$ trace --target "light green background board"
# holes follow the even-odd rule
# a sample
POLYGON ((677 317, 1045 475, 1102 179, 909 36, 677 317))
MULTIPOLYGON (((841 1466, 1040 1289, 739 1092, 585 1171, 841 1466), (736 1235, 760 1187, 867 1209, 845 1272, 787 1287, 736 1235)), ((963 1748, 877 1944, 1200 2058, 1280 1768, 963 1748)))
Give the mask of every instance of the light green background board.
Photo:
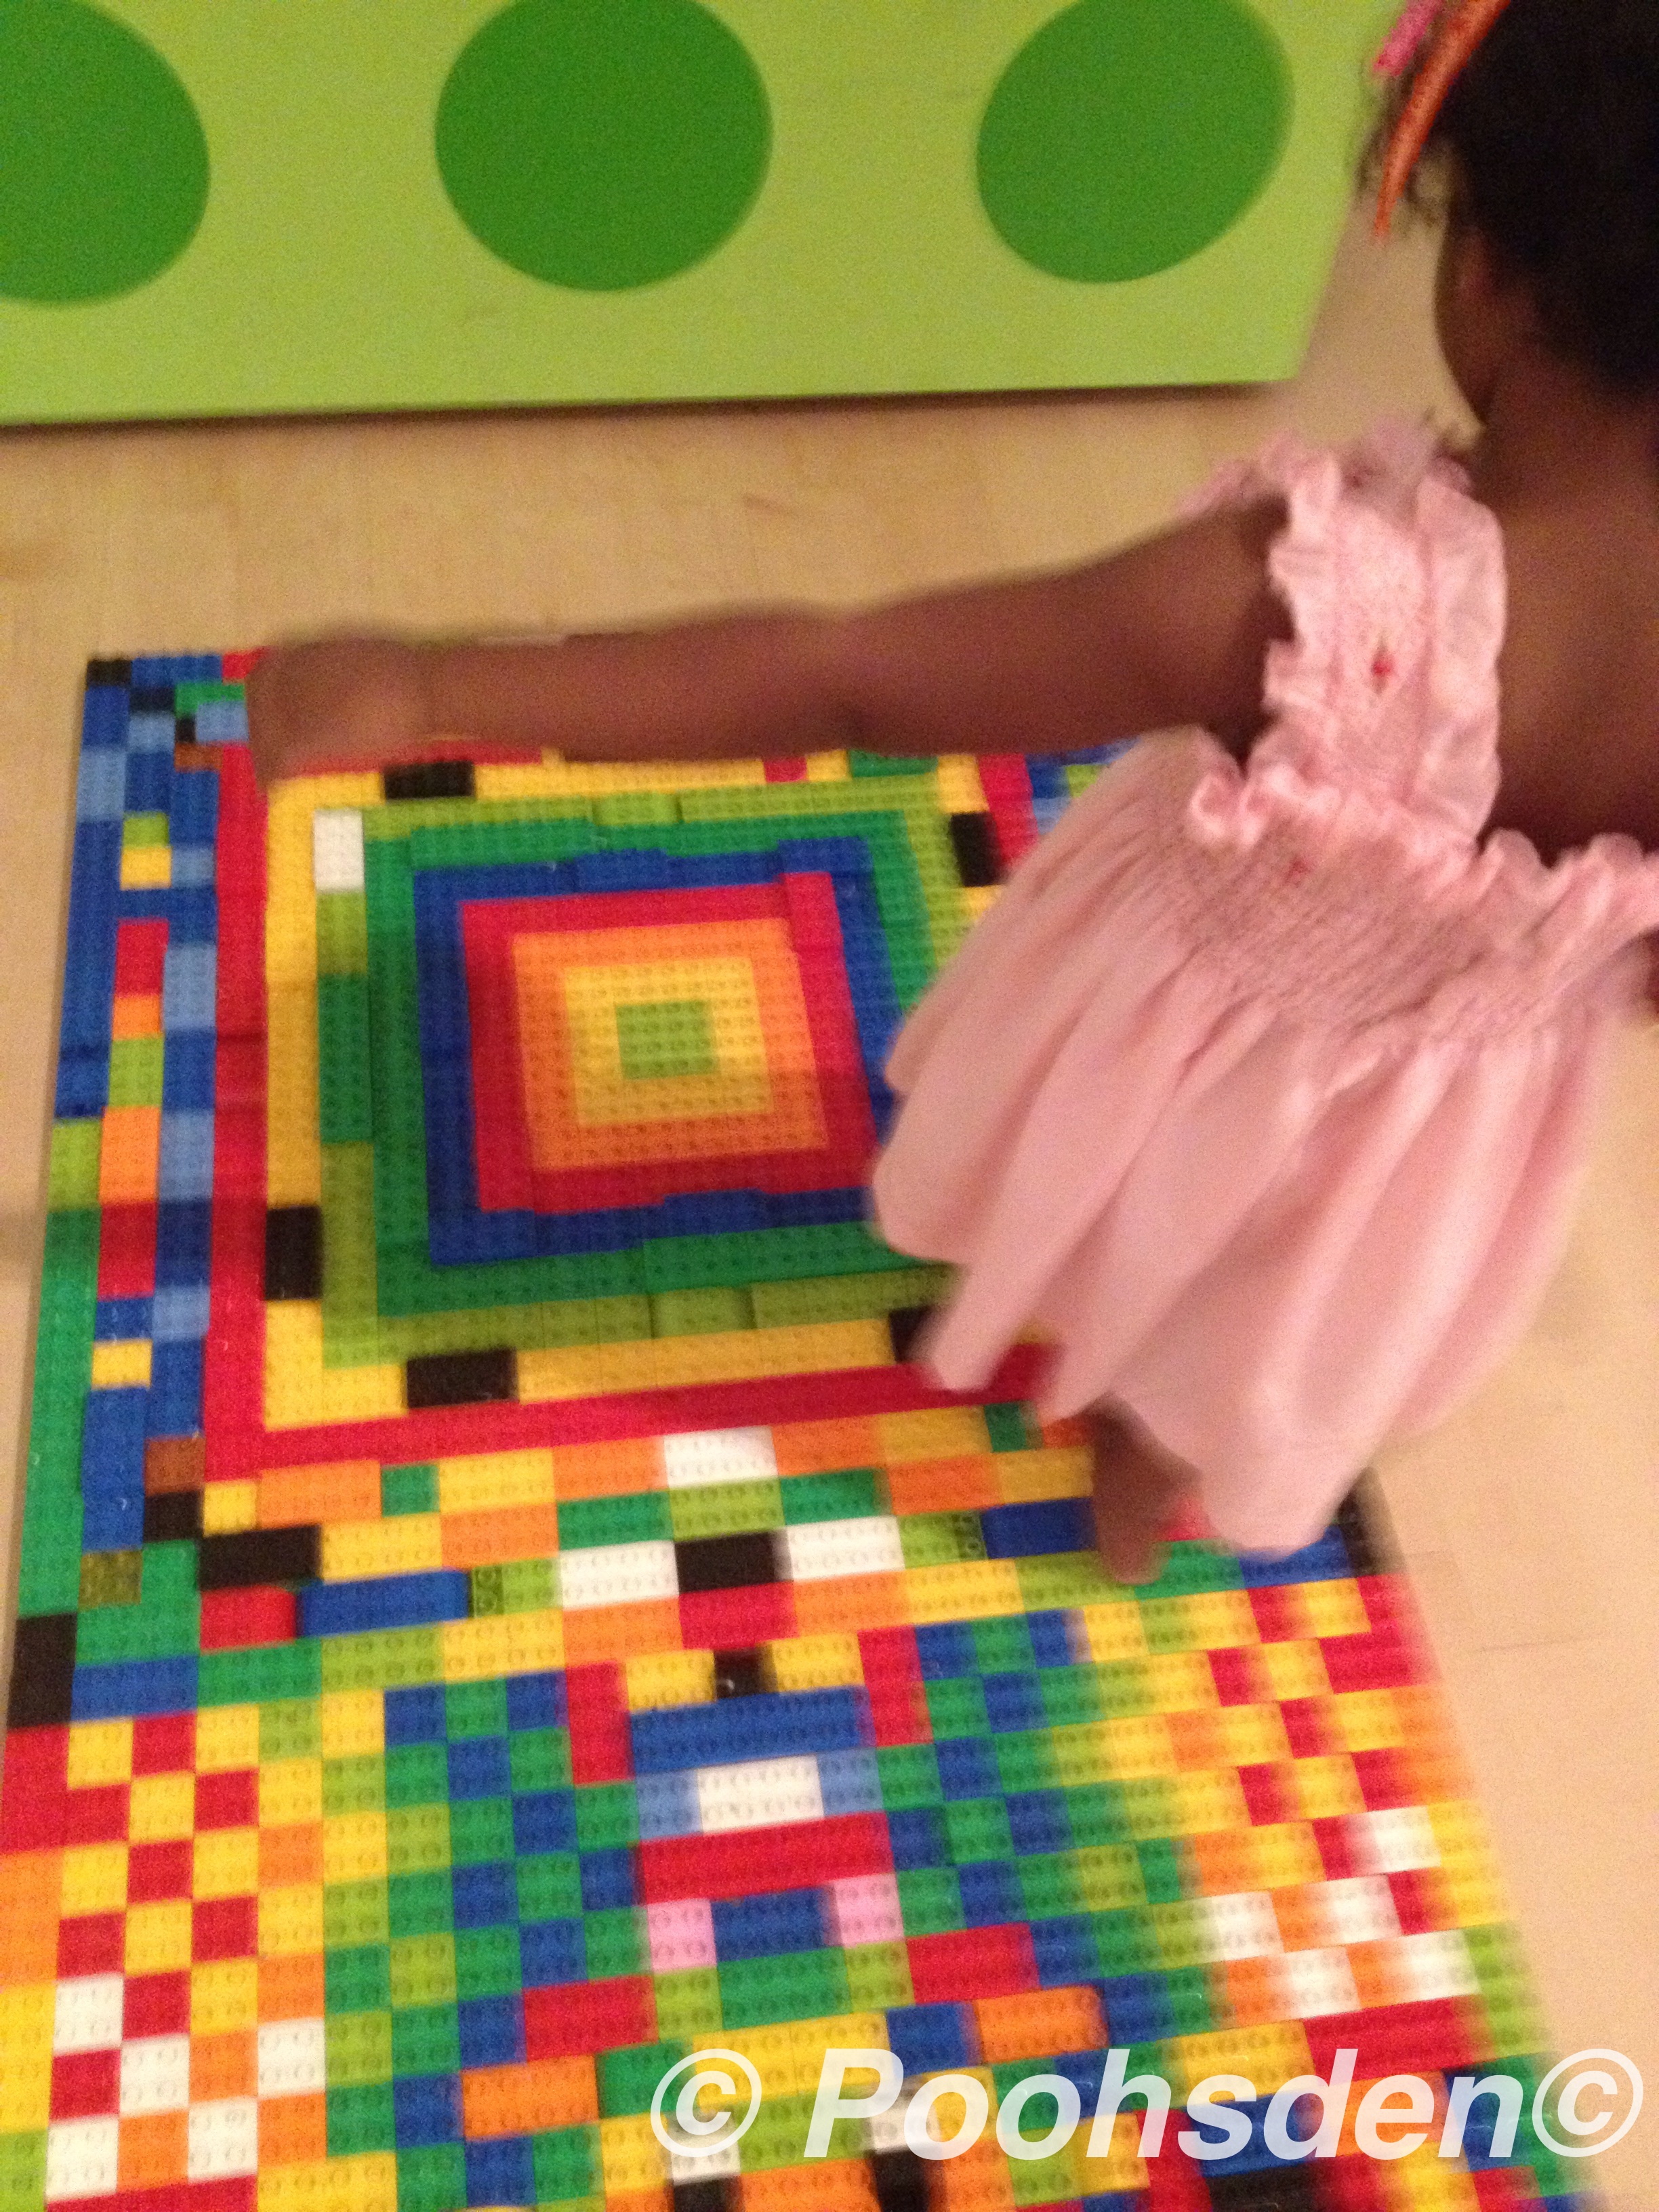
POLYGON ((638 32, 629 51, 583 80, 625 88, 638 55, 671 54, 672 83, 699 85, 678 137, 658 119, 641 161, 601 117, 537 153, 544 191, 588 191, 583 222, 615 233, 572 249, 492 178, 489 55, 512 50, 500 0, 115 0, 96 17, 73 0, 1 0, 0 152, 0 419, 7 422, 1260 381, 1295 372, 1347 205, 1368 105, 1367 66, 1390 10, 1370 0, 709 0, 699 23, 687 0, 529 0, 550 37, 603 33, 605 9, 638 32), (1027 135, 1048 117, 1042 59, 1075 86, 1080 57, 1121 51, 1127 38, 1144 74, 1112 131, 1112 82, 1081 86, 1094 111, 1054 113, 1049 143, 1033 151, 1027 135), (18 55, 33 52, 41 82, 68 82, 52 42, 62 35, 104 76, 102 121, 82 149, 75 135, 95 106, 21 95, 18 55), (1118 189, 1121 224, 1066 228, 1070 179, 1118 189), (720 155, 696 206, 699 117, 718 117, 720 155), (623 195, 654 175, 676 210, 665 227, 623 195), (96 237, 99 196, 123 209, 120 236, 96 237), (1236 216, 1213 156, 1235 139, 1236 216), (47 291, 127 286, 110 297, 40 299, 42 253, 47 291), (690 251, 702 257, 665 276, 651 264, 690 251), (1161 252, 1185 256, 1152 275, 1133 271, 1161 252), (563 282, 522 272, 539 252, 563 282), (173 149, 165 178, 145 150, 173 149))

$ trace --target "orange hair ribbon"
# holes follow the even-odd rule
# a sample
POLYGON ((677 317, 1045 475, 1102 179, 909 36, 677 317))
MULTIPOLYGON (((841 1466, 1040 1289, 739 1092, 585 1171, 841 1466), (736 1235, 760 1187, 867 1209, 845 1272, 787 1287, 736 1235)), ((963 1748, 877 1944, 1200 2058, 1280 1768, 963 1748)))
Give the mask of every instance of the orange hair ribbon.
MULTIPOLYGON (((1387 235, 1393 214, 1452 86, 1505 7, 1509 0, 1459 0, 1437 36, 1398 121, 1388 150, 1379 189, 1375 231, 1379 239, 1387 235)), ((1383 55, 1392 56, 1396 42, 1391 38, 1383 55)), ((1396 64, 1396 70, 1409 64, 1404 58, 1396 64)))

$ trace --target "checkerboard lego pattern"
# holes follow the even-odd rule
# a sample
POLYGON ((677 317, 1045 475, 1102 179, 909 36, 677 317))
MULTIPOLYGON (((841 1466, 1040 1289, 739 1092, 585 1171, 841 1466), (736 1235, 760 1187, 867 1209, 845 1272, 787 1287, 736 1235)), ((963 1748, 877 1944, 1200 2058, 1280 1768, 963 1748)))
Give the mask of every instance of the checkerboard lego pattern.
MULTIPOLYGON (((412 2212, 530 2203, 608 2212, 914 2212, 925 2172, 894 2141, 842 2127, 825 2161, 803 2162, 805 2121, 826 2045, 890 2047, 911 2076, 969 2069, 998 2101, 1034 2073, 1063 2074, 1091 2106, 1109 2042, 1176 2087, 1231 2070, 1272 2091, 1352 2045, 1360 2078, 1473 2067, 1531 2079, 1540 2039, 1403 1586, 1373 1558, 1357 1506, 1310 1553, 1270 1567, 1180 1542, 1155 1588, 1113 1586, 1087 1551, 1085 1453, 1025 1406, 1036 1348, 1020 1346, 981 1405, 933 1392, 904 1355, 940 1278, 882 1247, 866 1224, 860 1186, 890 1106, 879 1072, 896 1022, 1095 763, 811 761, 694 769, 466 762, 297 782, 263 810, 250 777, 235 658, 95 664, 87 690, 17 1643, 0 1812, 0 2212, 96 2203, 131 2212, 412 2212), (761 2118, 724 2164, 667 2163, 646 2117, 664 2069, 704 2044, 742 2051, 766 2084, 761 2118)), ((928 2173, 945 2210, 1494 2212, 1570 2203, 1563 2170, 1525 2130, 1504 2162, 1473 2123, 1462 2158, 1275 2163, 1262 2141, 1205 2168, 1171 2147, 1143 2166, 1127 2118, 1104 2158, 1011 2159, 993 2143, 928 2173)))

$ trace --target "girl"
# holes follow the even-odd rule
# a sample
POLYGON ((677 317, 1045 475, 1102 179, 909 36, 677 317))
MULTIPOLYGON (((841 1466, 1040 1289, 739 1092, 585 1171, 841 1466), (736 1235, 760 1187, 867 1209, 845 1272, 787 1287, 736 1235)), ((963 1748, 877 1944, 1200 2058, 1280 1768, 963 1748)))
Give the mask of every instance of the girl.
POLYGON ((255 762, 270 777, 320 758, 403 757, 439 731, 545 744, 586 759, 801 753, 848 745, 898 754, 1071 752, 1152 730, 1034 851, 897 1039, 889 1074, 903 1103, 873 1178, 875 1213, 890 1242, 962 1271, 924 1354, 945 1384, 970 1391, 1032 1322, 1055 1339, 1044 1411, 1091 1418, 1099 1545, 1118 1576, 1145 1578, 1174 1507, 1190 1494, 1230 1543, 1283 1552, 1310 1540, 1376 1447, 1437 1421, 1519 1338, 1560 1255, 1606 1042, 1643 990, 1645 933, 1658 927, 1659 617, 1659 0, 1463 0, 1448 14, 1419 3, 1390 44, 1401 72, 1382 135, 1383 224, 1401 184, 1445 198, 1436 319, 1448 365, 1481 431, 1460 462, 1417 431, 1387 428, 1341 454, 1284 441, 1226 477, 1179 528, 1075 573, 963 590, 848 617, 775 613, 535 647, 326 641, 272 653, 249 685, 255 762))

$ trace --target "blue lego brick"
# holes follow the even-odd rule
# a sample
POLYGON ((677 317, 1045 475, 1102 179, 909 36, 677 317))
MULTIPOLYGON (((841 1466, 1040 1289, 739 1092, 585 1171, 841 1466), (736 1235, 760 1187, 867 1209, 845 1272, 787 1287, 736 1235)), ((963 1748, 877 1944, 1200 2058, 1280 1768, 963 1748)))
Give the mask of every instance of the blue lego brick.
POLYGON ((697 1832, 701 1820, 695 1781, 690 1775, 678 1771, 639 1776, 635 1790, 641 1842, 697 1832))
POLYGON ((156 1344, 191 1342, 205 1338, 208 1329, 210 1299, 207 1285, 172 1285, 159 1290, 149 1303, 150 1315, 148 1332, 156 1344))
POLYGON ((219 700, 204 702, 197 708, 194 716, 198 742, 205 744, 246 744, 249 734, 246 704, 240 701, 219 700))
POLYGON ((1069 1987, 1083 1984, 1099 1971, 1091 1922, 1083 1915, 1032 1921, 1031 1934, 1041 1982, 1047 1988, 1069 1987))
POLYGON ((125 752, 112 748, 82 749, 78 764, 76 799, 76 820, 80 823, 118 823, 125 811, 126 766, 125 752))
POLYGON ((1091 1549, 1095 1540, 1089 1500, 1080 1498, 1062 1499, 1001 1505, 985 1509, 980 1516, 988 1559, 1039 1556, 1091 1549))
POLYGON ((130 734, 125 794, 125 811, 129 814, 165 812, 168 805, 173 775, 170 756, 158 751, 134 749, 130 734))
POLYGON ((210 941, 178 945, 170 944, 165 957, 162 1014, 164 1030, 170 1033, 210 1031, 215 1028, 216 993, 216 947, 210 941))
POLYGON ((635 1772, 640 1775, 731 1763, 740 1759, 856 1748, 870 1741, 867 1700, 853 1690, 831 1689, 736 1698, 643 1711, 631 1716, 630 1728, 635 1772))
POLYGON ((158 1211, 155 1270, 156 1287, 198 1287, 210 1279, 211 1238, 211 1206, 205 1201, 180 1201, 162 1206, 158 1211))
POLYGON ((992 1743, 982 1737, 945 1739, 935 1743, 935 1752, 942 1789, 947 1800, 965 1800, 998 1795, 1000 1784, 992 1743))
POLYGON ((1175 2032, 1175 2017, 1162 1975, 1144 1973, 1109 1978, 1099 1984, 1110 2043, 1116 2047, 1161 2040, 1175 2032))
POLYGON ((1015 1868, 1008 1861, 979 1861, 959 1868, 958 1873, 964 1918, 969 1927, 1003 1925, 1024 1919, 1023 1898, 1015 1868))
POLYGON ((879 1771, 874 1752, 865 1749, 820 1753, 817 1760, 823 1809, 826 1816, 881 1811, 882 1804, 879 1771))
POLYGON ((78 823, 74 835, 60 1042, 62 1051, 84 1053, 106 1060, 113 995, 118 889, 121 832, 119 823, 88 822, 78 823))
POLYGON ((171 870, 173 887, 179 890, 211 886, 216 882, 216 860, 215 849, 211 845, 191 844, 173 847, 171 870))
POLYGON ((895 1869, 898 1871, 914 1871, 948 1863, 948 1846, 943 1821, 936 1808, 924 1808, 890 1809, 886 1816, 895 1869))
POLYGON ((1026 1624, 1031 1640, 1036 1665, 1041 1668, 1067 1665, 1087 1654, 1074 1616, 1061 1611, 1051 1610, 1027 1614, 1026 1624))
POLYGON ((453 2075, 397 2077, 392 2083, 397 2148, 402 2149, 460 2141, 461 2131, 459 2085, 453 2075))
POLYGON ((574 1850, 576 1842, 574 1798, 571 1790, 526 1792, 514 1798, 513 1821, 515 1850, 522 1856, 574 1850))
POLYGON ((717 1957, 721 1962, 821 1949, 829 1943, 819 1891, 797 1890, 714 1902, 712 1911, 717 1957))
POLYGON ((1009 1794, 1006 1801, 1014 1848, 1019 1856, 1054 1853, 1071 1847, 1072 1837, 1062 1791, 1054 1790, 1009 1794))
POLYGON ((129 695, 125 686, 88 685, 84 695, 81 739, 82 754, 92 750, 125 749, 129 718, 129 695))
POLYGON ((190 846, 211 848, 216 835, 218 818, 218 777, 213 775, 192 772, 174 775, 169 802, 169 840, 176 856, 179 848, 190 846))
POLYGON ((108 1488, 82 1492, 82 1548, 88 1553, 135 1549, 142 1541, 143 1515, 143 1495, 141 1483, 119 1489, 108 1488))
POLYGON ((447 1748, 448 1792, 452 1799, 465 1800, 505 1796, 510 1792, 511 1782, 507 1740, 503 1737, 483 1736, 450 1743, 447 1748))
POLYGON ((923 1680, 938 1681, 976 1673, 976 1656, 969 1628, 964 1623, 931 1624, 916 1629, 916 1643, 923 1680))
POLYGON ((516 1893, 512 1866, 501 1862, 488 1862, 476 1865, 454 1867, 451 1871, 455 1925, 465 1929, 510 1924, 517 1919, 516 1893))
POLYGON ((166 890, 125 891, 119 896, 122 918, 138 920, 166 920, 169 926, 169 951, 191 944, 213 944, 216 936, 216 899, 211 888, 187 888, 177 886, 166 890))
POLYGON ((527 1988, 563 1986, 586 1978, 585 1929, 580 1918, 562 1918, 532 1923, 520 1928, 520 1939, 524 1984, 527 1988))
MULTIPOLYGON (((465 2154, 466 2203, 470 2206, 534 2206, 538 2201, 532 2142, 527 2136, 468 2142, 465 2154)), ((463 2058, 467 2064, 490 2063, 463 2058)))
POLYGON ((1047 1725, 1037 1677, 1029 1674, 1001 1674, 985 1676, 983 1683, 986 1708, 990 1728, 999 1735, 1047 1725))
POLYGON ((75 1119, 100 1115, 108 1103, 109 1060, 106 1048, 101 1053, 63 1053, 59 1057, 54 1099, 54 1115, 60 1119, 75 1119))
POLYGON ((96 1342, 117 1342, 143 1338, 151 1334, 152 1300, 142 1297, 97 1300, 94 1310, 94 1338, 96 1342))
POLYGON ((1341 1535, 1334 1527, 1311 1546, 1284 1558, 1275 1559, 1255 1555, 1242 1556, 1238 1562, 1245 1588, 1269 1587, 1328 1579, 1345 1579, 1353 1572, 1341 1535))
POLYGON ((143 1717, 194 1710, 198 1701, 198 1661, 192 1656, 76 1668, 72 1692, 72 1717, 77 1721, 143 1717))
POLYGON ((146 1391, 139 1387, 90 1391, 88 1395, 82 1432, 81 1475, 83 1492, 89 1496, 133 1488, 143 1493, 146 1391))
MULTIPOLYGON (((1097 2105, 1106 2063, 1106 2053, 1098 2050, 1061 2054, 1049 2062, 1052 2070, 1072 2082, 1079 2092, 1080 2109, 1085 2116, 1091 2116, 1097 2105)), ((1129 2206, 1129 2199, 1102 2200, 1129 2206)))
POLYGON ((445 1700, 441 1685, 387 1690, 384 1701, 384 1731, 388 1749, 422 1743, 441 1743, 446 1738, 445 1700))
POLYGON ((215 1102, 215 1063, 216 1040, 211 1034, 191 1033, 166 1036, 163 1048, 163 1081, 162 1101, 164 1112, 210 1112, 215 1102))
POLYGON ((634 1854, 625 1847, 582 1852, 580 1863, 580 1890, 584 1911, 590 1912, 630 1906, 635 1903, 634 1854))
POLYGON ((145 655, 132 659, 131 682, 133 690, 167 689, 185 683, 217 683, 221 678, 222 663, 219 656, 211 654, 145 655))
POLYGON ((214 1122, 211 1112, 193 1111, 168 1113, 164 1110, 161 1126, 157 1193, 161 1203, 211 1200, 214 1149, 214 1122))
POLYGON ((970 2008, 965 2003, 939 2002, 890 2009, 885 2015, 890 2047, 901 2060, 906 2077, 971 2066, 979 2063, 979 2043, 970 2008))
POLYGON ((174 1437, 198 1433, 203 1426, 204 1380, 204 1347, 200 1339, 154 1343, 147 1422, 148 1434, 152 1437, 174 1437))
MULTIPOLYGON (((521 2000, 516 1996, 497 1996, 462 2000, 458 2006, 459 2051, 464 2069, 523 2063, 526 2053, 521 2000)), ((506 2202, 505 2197, 489 2201, 506 2202)))
POLYGON ((506 1700, 509 1729, 515 1732, 565 1726, 567 1717, 565 1682, 562 1674, 544 1673, 509 1678, 506 1686, 506 1700))
POLYGON ((329 1636, 432 1625, 469 1617, 470 1577, 460 1571, 441 1570, 370 1580, 306 1585, 299 1593, 300 1632, 302 1637, 329 1636))

